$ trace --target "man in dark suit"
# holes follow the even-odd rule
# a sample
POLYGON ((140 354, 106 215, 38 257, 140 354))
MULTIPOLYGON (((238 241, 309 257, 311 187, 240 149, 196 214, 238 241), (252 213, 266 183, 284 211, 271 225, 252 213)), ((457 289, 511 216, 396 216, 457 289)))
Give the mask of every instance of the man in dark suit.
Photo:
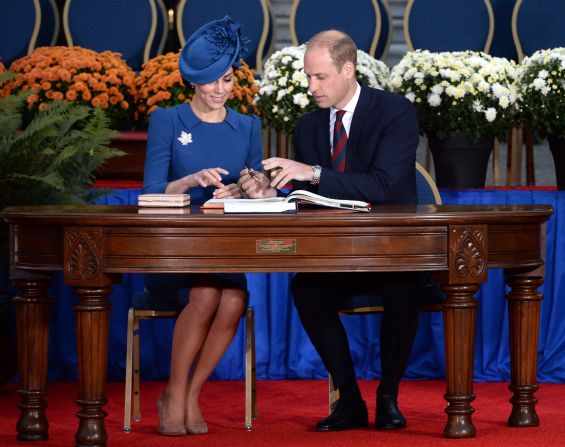
MULTIPOLYGON (((303 60, 310 90, 320 108, 302 117, 297 123, 294 134, 295 161, 274 157, 263 161, 265 170, 279 170, 271 181, 258 173, 241 172, 240 187, 250 197, 271 197, 277 194, 276 190, 292 180, 295 189, 307 189, 322 195, 335 198, 361 200, 376 204, 416 204, 415 160, 419 137, 415 109, 406 98, 359 85, 355 77, 356 47, 351 38, 342 32, 331 30, 317 34, 310 40, 303 60)), ((398 406, 397 399, 399 383, 406 367, 418 325, 419 298, 424 276, 417 272, 396 273, 297 273, 292 284, 294 301, 304 327, 340 393, 340 397, 329 416, 318 422, 317 431, 341 430, 368 425, 368 412, 358 387, 346 333, 338 314, 341 301, 359 293, 377 293, 382 297, 385 310, 381 328, 381 355, 382 379, 377 390, 376 429, 397 429, 406 427, 406 421, 398 406)))

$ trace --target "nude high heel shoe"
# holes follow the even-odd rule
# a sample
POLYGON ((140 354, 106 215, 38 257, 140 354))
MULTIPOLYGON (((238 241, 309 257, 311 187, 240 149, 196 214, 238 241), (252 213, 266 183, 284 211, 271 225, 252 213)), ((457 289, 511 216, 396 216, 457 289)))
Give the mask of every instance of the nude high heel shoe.
POLYGON ((163 419, 162 415, 163 405, 163 394, 158 398, 157 403, 159 418, 159 423, 158 432, 163 435, 168 436, 183 436, 187 434, 186 428, 183 426, 167 426, 162 423, 163 419))
POLYGON ((208 432, 208 428, 206 422, 201 422, 203 423, 199 423, 191 425, 187 425, 186 430, 190 435, 199 435, 204 434, 208 432))

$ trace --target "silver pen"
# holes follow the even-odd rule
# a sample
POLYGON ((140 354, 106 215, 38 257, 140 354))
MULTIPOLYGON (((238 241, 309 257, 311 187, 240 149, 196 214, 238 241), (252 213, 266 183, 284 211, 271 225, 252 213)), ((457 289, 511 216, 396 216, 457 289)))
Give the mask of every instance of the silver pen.
POLYGON ((259 182, 259 180, 257 176, 255 174, 253 170, 246 165, 244 165, 244 168, 247 169, 248 172, 251 177, 254 181, 259 182))

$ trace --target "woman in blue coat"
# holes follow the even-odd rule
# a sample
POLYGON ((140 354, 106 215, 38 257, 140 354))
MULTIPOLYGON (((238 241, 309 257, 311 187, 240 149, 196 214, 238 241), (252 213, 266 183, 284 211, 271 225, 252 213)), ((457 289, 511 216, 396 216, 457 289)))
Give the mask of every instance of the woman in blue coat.
MULTIPOLYGON (((258 170, 262 169, 261 123, 257 118, 240 114, 224 106, 234 86, 234 71, 244 53, 239 24, 226 17, 203 26, 191 36, 181 51, 179 67, 184 82, 194 85, 195 93, 191 103, 154 111, 150 119, 143 193, 189 193, 193 204, 201 204, 211 198, 240 198, 243 194, 237 183, 240 171, 246 166, 258 170)), ((201 387, 220 360, 233 338, 247 303, 247 286, 244 274, 156 274, 145 276, 145 285, 151 295, 169 300, 181 290, 188 290, 188 302, 176 321, 173 338, 170 379, 158 403, 160 423, 159 432, 165 435, 202 434, 208 431, 198 403, 201 387)))

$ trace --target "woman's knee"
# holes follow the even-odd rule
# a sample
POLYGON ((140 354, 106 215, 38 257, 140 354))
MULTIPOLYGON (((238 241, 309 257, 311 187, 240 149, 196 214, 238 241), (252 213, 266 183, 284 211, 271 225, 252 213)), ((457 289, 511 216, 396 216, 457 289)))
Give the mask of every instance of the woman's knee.
POLYGON ((200 285, 192 288, 190 292, 188 305, 192 312, 200 315, 204 318, 210 319, 217 310, 220 303, 221 295, 221 290, 212 286, 200 285))

